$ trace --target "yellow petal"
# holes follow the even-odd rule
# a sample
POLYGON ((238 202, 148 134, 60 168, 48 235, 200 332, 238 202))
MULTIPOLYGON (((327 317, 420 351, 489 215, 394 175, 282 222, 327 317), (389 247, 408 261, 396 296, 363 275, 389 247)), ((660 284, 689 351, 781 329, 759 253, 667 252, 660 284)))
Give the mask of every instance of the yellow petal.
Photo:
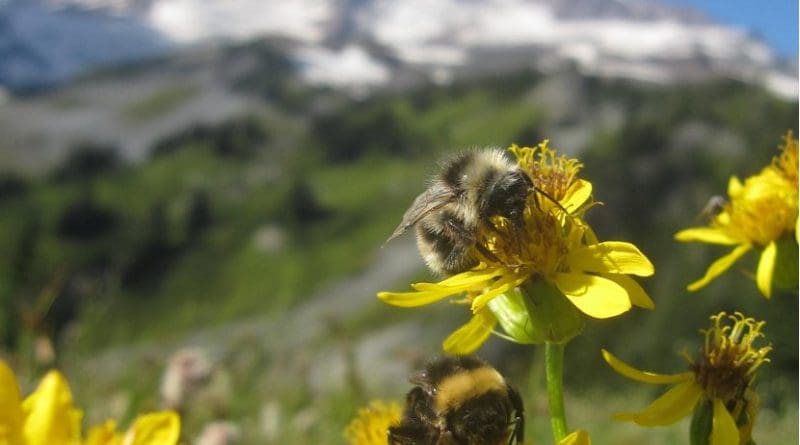
POLYGON ((139 416, 128 430, 125 435, 123 442, 126 445, 173 445, 177 443, 180 435, 180 420, 177 414, 170 411, 146 414, 139 416))
POLYGON ((485 308, 487 303, 497 296, 514 288, 524 282, 527 277, 523 276, 510 275, 500 279, 495 283, 493 283, 491 287, 474 299, 472 302, 471 308, 474 313, 485 308))
POLYGON ((443 280, 437 283, 420 283, 412 284, 412 287, 418 290, 424 290, 427 288, 432 286, 441 287, 445 286, 450 287, 471 287, 474 285, 483 283, 488 281, 502 273, 502 268, 486 268, 488 269, 471 270, 454 275, 443 280))
POLYGON ((740 244, 741 240, 733 237, 726 231, 711 227, 695 227, 681 230, 673 236, 677 241, 684 242, 702 242, 711 244, 728 245, 740 244))
POLYGON ((734 420, 721 400, 714 398, 712 428, 710 440, 710 445, 735 445, 739 444, 739 432, 734 420))
POLYGON ((495 317, 487 307, 474 314, 470 320, 455 331, 443 342, 443 350, 449 354, 460 355, 464 355, 471 354, 481 346, 491 334, 495 327, 497 322, 495 317))
POLYGON ((578 209, 591 197, 592 189, 592 184, 585 180, 579 179, 572 184, 565 194, 565 196, 561 201, 561 205, 571 213, 578 209))
POLYGON ((621 413, 613 415, 616 420, 622 420, 633 421, 642 426, 661 426, 671 424, 690 414, 696 404, 702 395, 702 390, 693 380, 681 383, 673 387, 643 410, 637 413, 621 413))
POLYGON ((80 440, 80 425, 81 413, 74 407, 72 395, 65 379, 58 371, 53 370, 47 373, 34 392, 25 399, 22 404, 24 418, 23 435, 27 445, 48 445, 74 442, 80 440))
POLYGON ((412 292, 380 292, 376 295, 379 299, 388 304, 400 307, 414 307, 421 306, 433 303, 447 297, 461 293, 459 289, 454 290, 451 288, 442 288, 440 289, 434 289, 426 291, 412 292))
POLYGON ((647 309, 654 309, 654 303, 643 288, 633 279, 627 275, 619 274, 602 274, 600 275, 615 282, 625 289, 632 304, 639 307, 647 309))
POLYGON ((567 264, 572 270, 605 273, 631 274, 641 276, 648 276, 654 274, 654 267, 644 254, 633 244, 625 242, 608 241, 576 249, 568 253, 565 259, 567 264))
POLYGON ((742 256, 750 250, 752 246, 748 244, 741 244, 728 254, 713 262, 702 278, 688 285, 687 288, 690 291, 695 291, 707 285, 711 281, 725 271, 742 256))
POLYGON ((775 266, 775 262, 777 255, 777 245, 774 241, 767 245, 764 249, 760 256, 757 271, 757 285, 762 294, 767 298, 771 298, 772 285, 775 266))
POLYGON ((737 177, 733 176, 729 179, 728 189, 728 193, 729 197, 733 198, 740 193, 743 187, 742 183, 740 181, 737 177))
POLYGON ((21 443, 22 415, 21 402, 21 398, 18 384, 12 370, 0 359, 0 443, 16 444, 21 443))
POLYGON ((457 295, 469 290, 479 290, 488 286, 493 278, 501 274, 503 269, 497 268, 490 269, 472 270, 452 276, 438 283, 416 283, 411 285, 416 291, 408 292, 378 292, 377 297, 385 303, 400 307, 415 307, 433 303, 447 297, 457 295))
POLYGON ((637 381, 650 384, 672 384, 687 381, 693 379, 693 373, 689 372, 674 374, 660 374, 636 369, 625 363, 606 350, 602 349, 602 355, 605 360, 615 371, 624 376, 637 381))
POLYGON ((107 420, 105 423, 92 427, 88 434, 84 445, 116 445, 120 443, 122 438, 121 435, 116 432, 116 422, 113 420, 107 420))
POLYGON ((587 244, 592 245, 600 243, 599 239, 593 230, 588 224, 584 224, 583 226, 584 232, 584 237, 586 241, 587 244))
POLYGON ((575 431, 559 441, 557 445, 591 445, 591 440, 588 433, 584 430, 580 429, 575 431))
POLYGON ((625 289, 613 281, 598 276, 572 273, 560 273, 555 275, 555 283, 558 289, 582 312, 592 317, 599 318, 609 318, 620 314, 630 309, 631 302, 625 289))

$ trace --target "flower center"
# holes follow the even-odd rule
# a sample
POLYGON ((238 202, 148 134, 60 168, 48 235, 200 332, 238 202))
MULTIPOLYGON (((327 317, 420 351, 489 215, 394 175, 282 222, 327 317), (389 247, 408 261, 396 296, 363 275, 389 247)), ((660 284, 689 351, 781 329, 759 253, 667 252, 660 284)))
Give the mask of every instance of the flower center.
POLYGON ((504 267, 520 273, 547 275, 558 270, 562 258, 569 250, 568 239, 565 239, 561 221, 552 211, 546 211, 536 208, 534 204, 529 204, 524 211, 523 220, 515 222, 503 217, 495 217, 492 221, 494 227, 487 229, 484 233, 483 244, 491 255, 490 263, 499 263, 504 267))
MULTIPOLYGON (((520 168, 527 173, 534 185, 551 199, 559 201, 566 197, 568 190, 578 178, 578 174, 583 166, 578 160, 556 155, 555 151, 549 148, 549 141, 545 140, 535 148, 520 148, 514 145, 511 149, 512 153, 517 157, 520 168)), ((550 206, 552 202, 544 206, 550 206)))
POLYGON ((534 185, 534 189, 529 195, 521 218, 515 220, 500 216, 492 217, 490 226, 482 230, 478 241, 483 259, 487 264, 496 264, 520 274, 535 274, 546 276, 560 270, 563 257, 572 249, 579 246, 583 235, 583 227, 576 222, 575 216, 567 214, 560 202, 567 197, 570 189, 577 180, 582 165, 577 160, 556 155, 546 141, 534 148, 513 146, 510 151, 517 157, 519 168, 528 175, 534 185))
POLYGON ((702 387, 709 398, 718 398, 727 403, 736 400, 744 400, 746 392, 752 382, 755 370, 769 360, 766 356, 772 348, 768 346, 757 348, 752 344, 764 335, 760 331, 765 322, 757 322, 751 318, 746 318, 740 313, 728 316, 723 312, 711 318, 715 325, 710 329, 705 331, 705 342, 702 361, 698 363, 690 361, 690 369, 694 372, 696 382, 702 387))
POLYGON ((796 186, 792 186, 786 179, 774 170, 766 170, 759 175, 749 178, 745 183, 740 193, 732 197, 731 201, 717 218, 716 223, 727 228, 742 238, 762 247, 779 238, 785 233, 794 230, 798 209, 796 186))
POLYGON ((781 155, 773 159, 772 166, 784 175, 790 183, 797 187, 798 181, 798 142, 793 136, 790 130, 784 137, 782 151, 781 155))

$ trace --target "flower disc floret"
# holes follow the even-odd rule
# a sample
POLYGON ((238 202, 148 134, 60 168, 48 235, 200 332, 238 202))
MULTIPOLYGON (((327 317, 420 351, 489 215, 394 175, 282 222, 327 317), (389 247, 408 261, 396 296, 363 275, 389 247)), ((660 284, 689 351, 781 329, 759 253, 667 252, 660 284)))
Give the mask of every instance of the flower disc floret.
POLYGON ((767 354, 772 350, 771 346, 755 347, 754 343, 763 336, 761 329, 765 323, 756 321, 737 312, 729 317, 724 312, 711 317, 714 326, 705 332, 705 342, 701 359, 696 363, 690 360, 690 368, 695 375, 695 380, 710 398, 719 398, 727 402, 744 397, 745 390, 751 385, 756 369, 768 361, 767 354))

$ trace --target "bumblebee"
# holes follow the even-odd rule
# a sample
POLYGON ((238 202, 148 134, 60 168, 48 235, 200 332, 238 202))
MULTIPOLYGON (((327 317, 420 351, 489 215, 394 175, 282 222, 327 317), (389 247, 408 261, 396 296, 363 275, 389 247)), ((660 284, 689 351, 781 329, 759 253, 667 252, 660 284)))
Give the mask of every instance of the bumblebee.
POLYGON ((416 198, 387 242, 415 226, 419 251, 430 269, 437 274, 450 275, 468 270, 477 265, 476 249, 486 256, 491 255, 476 242, 479 229, 483 227, 492 228, 490 218, 494 216, 504 216, 517 225, 522 226, 522 214, 529 194, 534 188, 532 181, 501 149, 491 148, 465 152, 456 156, 444 165, 439 175, 432 180, 430 186, 416 198))
POLYGON ((412 375, 410 382, 417 385, 407 393, 406 404, 401 422, 398 426, 390 427, 388 431, 388 444, 393 445, 518 445, 524 441, 524 412, 521 398, 518 392, 508 384, 502 375, 484 361, 474 356, 442 358, 431 362, 422 370, 412 375))

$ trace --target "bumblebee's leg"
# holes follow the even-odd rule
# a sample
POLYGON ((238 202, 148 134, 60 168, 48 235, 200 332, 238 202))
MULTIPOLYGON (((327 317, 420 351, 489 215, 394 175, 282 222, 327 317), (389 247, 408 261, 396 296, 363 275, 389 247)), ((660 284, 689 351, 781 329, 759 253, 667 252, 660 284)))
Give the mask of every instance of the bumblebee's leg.
POLYGON ((436 415, 432 407, 432 403, 429 397, 421 387, 415 387, 406 395, 406 405, 404 413, 404 423, 407 421, 416 423, 429 424, 435 423, 436 415))
POLYGON ((445 215, 443 221, 443 226, 450 242, 449 251, 443 260, 443 269, 447 272, 453 274, 465 271, 473 267, 478 264, 477 259, 472 256, 471 251, 472 246, 475 245, 475 238, 474 233, 467 228, 461 220, 449 215, 445 215))
POLYGON ((524 422, 525 424, 524 415, 524 409, 521 397, 518 391, 509 385, 507 385, 507 389, 510 401, 514 411, 514 428, 509 440, 509 445, 522 444, 524 440, 524 422))
POLYGON ((417 424, 402 424, 395 427, 390 427, 387 433, 388 445, 434 445, 437 443, 436 434, 433 429, 417 424))
POLYGON ((499 258, 498 258, 481 244, 479 243, 475 243, 475 246, 479 253, 485 257, 485 258, 495 262, 500 262, 499 258))

